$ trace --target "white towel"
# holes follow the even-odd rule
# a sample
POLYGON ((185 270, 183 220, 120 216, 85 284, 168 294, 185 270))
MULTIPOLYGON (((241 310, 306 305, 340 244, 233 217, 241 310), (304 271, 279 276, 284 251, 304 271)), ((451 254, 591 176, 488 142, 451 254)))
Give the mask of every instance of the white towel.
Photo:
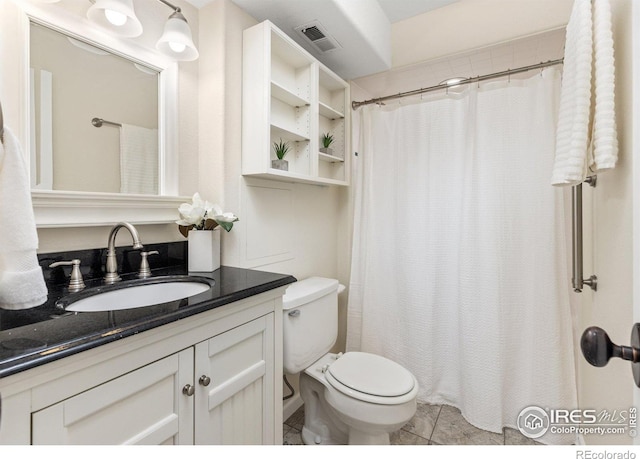
POLYGON ((32 204, 27 166, 19 143, 11 131, 5 126, 4 133, 4 144, 0 143, 0 309, 26 309, 43 304, 47 299, 47 291, 42 270, 38 263, 36 252, 38 245, 38 241, 32 204))
POLYGON ((614 167, 617 160, 617 143, 614 104, 614 73, 613 42, 611 28, 611 13, 609 0, 575 0, 569 22, 567 26, 563 76, 557 133, 555 160, 552 175, 552 185, 576 185, 584 181, 589 165, 594 172, 614 167))
POLYGON ((594 173, 615 167, 618 155, 618 144, 616 132, 615 106, 614 101, 615 92, 614 69, 614 53, 611 17, 611 8, 609 0, 597 0, 593 2, 594 82, 595 108, 593 123, 590 165, 594 173))
POLYGON ((135 194, 158 194, 158 130, 123 124, 120 131, 121 192, 135 194))

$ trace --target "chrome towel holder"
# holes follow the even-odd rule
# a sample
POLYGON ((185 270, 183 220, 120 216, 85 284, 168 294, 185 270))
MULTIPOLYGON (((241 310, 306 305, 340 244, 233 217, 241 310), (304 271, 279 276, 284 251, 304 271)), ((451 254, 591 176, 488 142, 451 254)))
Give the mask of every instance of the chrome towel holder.
POLYGON ((103 124, 115 126, 120 127, 122 127, 122 124, 102 119, 103 118, 94 117, 91 121, 92 125, 97 128, 99 128, 103 126, 103 124))
MULTIPOLYGON (((572 284, 574 292, 578 293, 582 292, 584 285, 588 285, 592 290, 597 291, 597 275, 592 275, 586 279, 583 278, 583 236, 582 213, 582 183, 572 187, 572 224, 573 246, 573 271, 572 284)), ((586 178, 584 182, 588 184, 592 187, 595 187, 597 182, 597 176, 593 175, 586 178)))

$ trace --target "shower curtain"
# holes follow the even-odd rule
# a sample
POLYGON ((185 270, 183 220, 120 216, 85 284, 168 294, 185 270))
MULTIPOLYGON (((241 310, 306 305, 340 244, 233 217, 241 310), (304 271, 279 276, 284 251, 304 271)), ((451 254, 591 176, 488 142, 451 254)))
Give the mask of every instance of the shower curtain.
MULTIPOLYGON (((423 101, 363 107, 354 163, 354 229, 348 318, 347 349, 381 354, 403 365, 415 375, 420 385, 419 401, 457 406, 469 422, 488 431, 501 432, 504 426, 515 428, 519 411, 528 406, 572 409, 577 407, 572 321, 569 294, 563 191, 550 186, 561 72, 553 68, 527 79, 466 86, 459 94, 442 94, 423 101)), ((553 443, 569 442, 576 439, 547 434, 538 441, 553 443)))

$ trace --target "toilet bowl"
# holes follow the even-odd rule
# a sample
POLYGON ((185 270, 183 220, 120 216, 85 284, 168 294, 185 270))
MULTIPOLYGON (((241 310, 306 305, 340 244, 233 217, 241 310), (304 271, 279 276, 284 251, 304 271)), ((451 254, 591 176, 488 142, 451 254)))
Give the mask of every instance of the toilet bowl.
POLYGON ((389 444, 389 434, 398 430, 412 418, 416 411, 416 399, 418 384, 413 375, 395 362, 373 354, 357 352, 350 352, 342 355, 329 353, 305 370, 300 379, 301 394, 305 404, 305 426, 303 430, 303 441, 307 444, 389 444))
POLYGON ((399 429, 415 415, 418 384, 414 376, 399 364, 381 356, 364 352, 328 353, 337 338, 337 291, 344 289, 337 280, 315 277, 300 281, 289 287, 283 299, 284 319, 284 367, 287 374, 300 373, 300 393, 305 405, 305 419, 302 435, 305 444, 389 444, 389 434, 399 429))

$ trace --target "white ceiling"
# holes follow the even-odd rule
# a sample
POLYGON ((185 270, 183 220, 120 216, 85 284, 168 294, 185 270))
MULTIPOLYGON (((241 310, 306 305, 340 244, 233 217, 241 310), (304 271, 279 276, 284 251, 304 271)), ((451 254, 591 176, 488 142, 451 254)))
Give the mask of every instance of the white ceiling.
MULTIPOLYGON (((391 23, 421 14, 423 13, 457 1, 459 0, 377 0, 391 23)), ((200 9, 215 0, 185 0, 200 9)), ((297 2, 306 3, 302 0, 287 0, 292 3, 297 2)), ((254 0, 254 3, 263 2, 266 0, 254 0)))
MULTIPOLYGON (((356 79, 359 86, 376 96, 435 85, 448 78, 478 76, 559 58, 563 56, 564 30, 559 30, 463 53, 412 66, 391 70, 391 24, 418 15, 449 5, 460 0, 231 0, 258 21, 270 20, 315 57, 345 79, 350 80, 356 79), (293 29, 317 20, 330 37, 334 38, 341 48, 322 54, 293 29), (382 78, 376 75, 385 72, 382 78)), ((186 0, 199 8, 214 0, 186 0)))
MULTIPOLYGON (((388 70, 391 66, 391 24, 432 10, 453 3, 459 0, 231 0, 258 21, 270 20, 319 60, 347 80, 388 70), (316 20, 326 29, 327 34, 339 44, 341 48, 322 54, 293 29, 316 20)), ((186 0, 199 8, 214 0, 186 0)))
POLYGON ((392 23, 424 13, 458 1, 459 0, 377 0, 391 23, 392 23))

